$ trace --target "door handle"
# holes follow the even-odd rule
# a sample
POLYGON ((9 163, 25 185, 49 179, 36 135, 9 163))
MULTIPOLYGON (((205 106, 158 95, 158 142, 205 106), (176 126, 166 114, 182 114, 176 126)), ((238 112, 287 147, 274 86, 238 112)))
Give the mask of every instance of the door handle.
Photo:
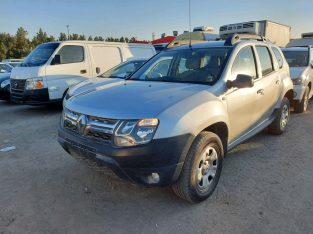
POLYGON ((279 85, 280 83, 280 81, 278 80, 276 80, 276 84, 279 85))
POLYGON ((80 73, 83 74, 87 73, 87 70, 85 68, 84 70, 80 70, 80 73))
POLYGON ((259 89, 257 92, 257 94, 264 95, 264 89, 259 89))

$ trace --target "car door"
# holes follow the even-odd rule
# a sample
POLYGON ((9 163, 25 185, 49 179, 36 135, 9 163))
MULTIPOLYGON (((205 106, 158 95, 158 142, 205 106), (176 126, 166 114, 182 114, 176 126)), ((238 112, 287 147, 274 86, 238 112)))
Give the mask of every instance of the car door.
MULTIPOLYGON (((256 82, 253 87, 247 88, 232 88, 228 90, 225 96, 227 104, 228 111, 230 124, 230 130, 229 141, 232 142, 238 138, 246 132, 248 132, 253 125, 255 117, 254 116, 256 103, 257 103, 260 95, 257 94, 257 90, 262 89, 262 83, 256 82)), ((231 80, 235 80, 238 74, 240 74, 252 76, 255 80, 259 77, 257 75, 256 62, 254 52, 252 46, 248 46, 241 49, 236 56, 231 68, 231 80)))
POLYGON ((82 81, 90 77, 90 72, 88 59, 86 51, 85 46, 81 45, 76 45, 65 45, 59 49, 59 51, 55 54, 60 56, 60 60, 58 64, 51 62, 51 64, 46 66, 46 81, 48 86, 49 92, 49 96, 50 100, 61 99, 64 93, 69 87, 82 81))
POLYGON ((258 107, 255 114, 255 121, 260 122, 270 117, 273 113, 274 109, 279 97, 281 85, 280 86, 281 79, 279 71, 275 71, 274 64, 274 59, 268 47, 264 45, 257 45, 255 47, 260 69, 261 77, 258 81, 262 83, 263 88, 257 92, 262 96, 258 104, 258 107))

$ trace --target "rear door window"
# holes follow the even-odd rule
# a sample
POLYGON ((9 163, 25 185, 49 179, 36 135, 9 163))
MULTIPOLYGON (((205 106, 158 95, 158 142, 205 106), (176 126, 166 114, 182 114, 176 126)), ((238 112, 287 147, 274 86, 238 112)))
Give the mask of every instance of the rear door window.
POLYGON ((272 59, 268 48, 265 46, 256 46, 256 48, 259 58, 261 66, 262 74, 262 76, 265 76, 269 74, 274 71, 272 59))

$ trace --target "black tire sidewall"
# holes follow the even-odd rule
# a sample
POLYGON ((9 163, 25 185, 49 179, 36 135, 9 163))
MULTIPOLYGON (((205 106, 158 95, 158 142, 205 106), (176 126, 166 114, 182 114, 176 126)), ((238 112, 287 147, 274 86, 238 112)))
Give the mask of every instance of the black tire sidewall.
POLYGON ((190 190, 193 200, 201 201, 204 200, 210 196, 214 191, 218 183, 221 174, 223 161, 223 146, 221 141, 217 135, 208 132, 206 136, 205 135, 206 140, 201 142, 201 145, 198 145, 192 156, 192 167, 190 175, 190 183, 189 181, 190 190), (216 151, 218 155, 218 165, 217 169, 216 174, 210 186, 205 191, 201 191, 199 187, 198 188, 197 177, 197 170, 203 151, 207 146, 209 146, 213 147, 216 151))

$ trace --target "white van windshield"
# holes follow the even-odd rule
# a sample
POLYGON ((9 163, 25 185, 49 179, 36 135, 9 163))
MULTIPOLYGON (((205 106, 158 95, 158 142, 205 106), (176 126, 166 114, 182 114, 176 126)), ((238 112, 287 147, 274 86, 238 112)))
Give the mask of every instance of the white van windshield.
POLYGON ((46 63, 56 49, 59 45, 61 43, 50 43, 46 44, 43 44, 36 47, 26 58, 20 66, 23 67, 31 67, 40 66, 46 63))
POLYGON ((158 81, 169 82, 189 83, 206 84, 213 85, 219 78, 230 50, 228 47, 222 47, 218 48, 188 49, 161 52, 150 60, 128 79, 135 80, 158 81))

